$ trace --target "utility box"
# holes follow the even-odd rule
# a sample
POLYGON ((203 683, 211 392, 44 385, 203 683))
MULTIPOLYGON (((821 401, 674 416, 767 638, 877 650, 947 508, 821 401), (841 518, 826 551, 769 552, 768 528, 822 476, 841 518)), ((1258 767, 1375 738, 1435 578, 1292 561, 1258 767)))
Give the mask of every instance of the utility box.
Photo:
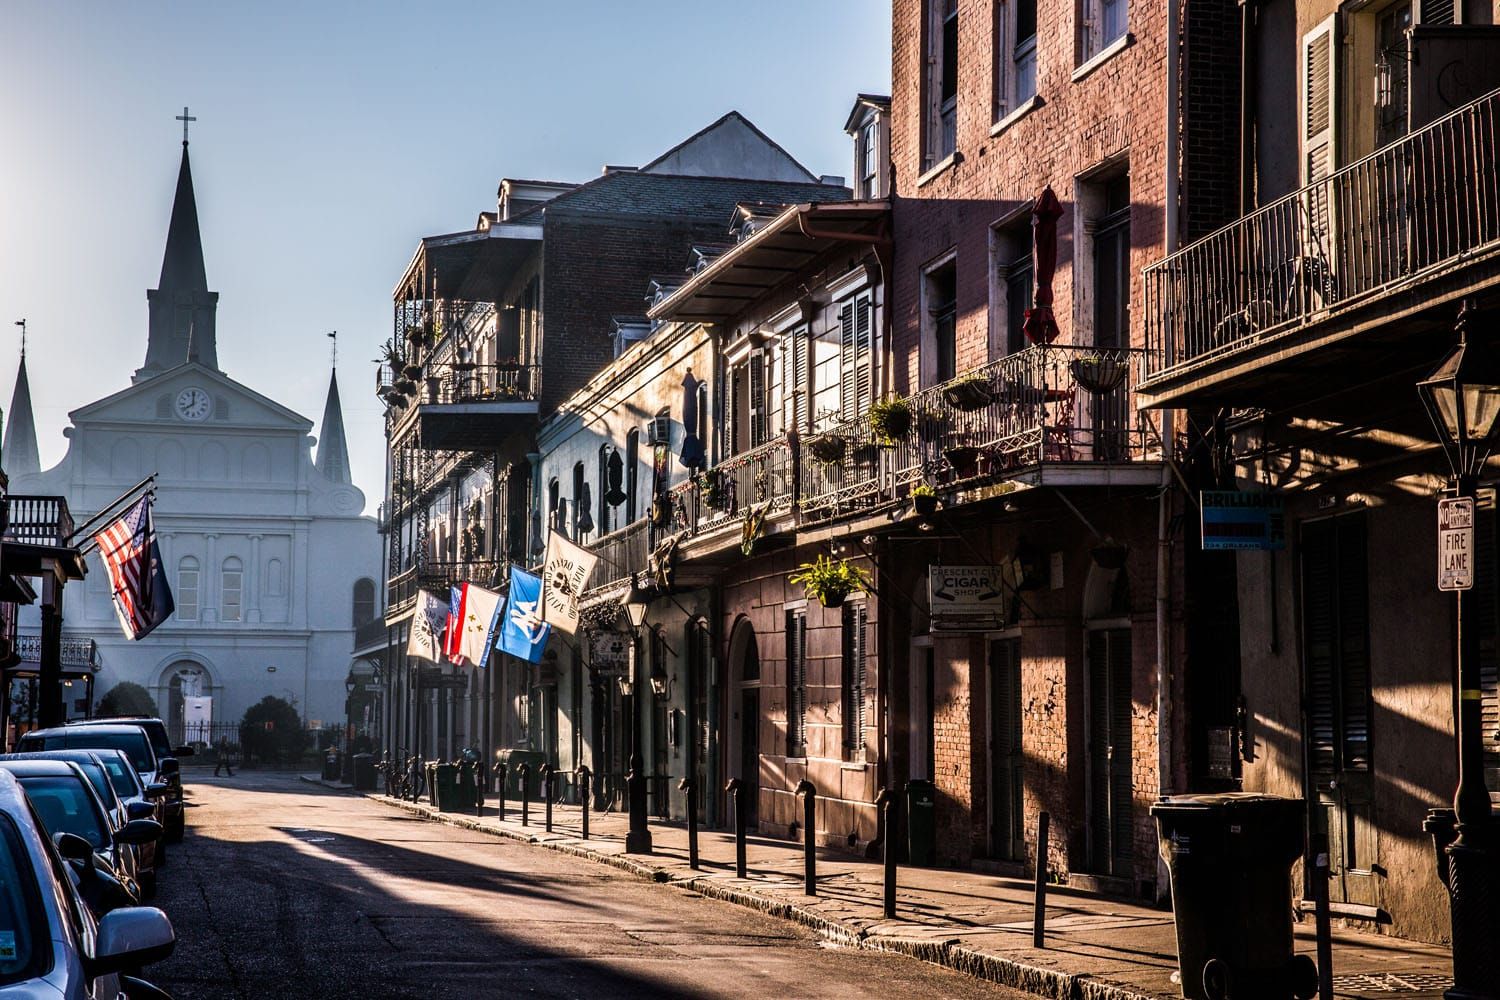
POLYGON ((935 800, 935 786, 930 780, 916 779, 906 783, 906 809, 908 852, 908 863, 913 866, 930 867, 936 865, 935 800))

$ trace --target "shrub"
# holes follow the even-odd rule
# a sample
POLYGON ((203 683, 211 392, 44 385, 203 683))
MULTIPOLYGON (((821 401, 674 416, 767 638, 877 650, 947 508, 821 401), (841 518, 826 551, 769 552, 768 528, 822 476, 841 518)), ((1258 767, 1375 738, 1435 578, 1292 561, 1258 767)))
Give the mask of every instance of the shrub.
POLYGON ((248 709, 240 725, 240 741, 247 760, 251 757, 274 766, 298 763, 310 742, 295 707, 285 700, 274 696, 267 696, 248 709))
POLYGON ((157 716, 158 710, 155 700, 143 686, 133 682, 125 681, 117 684, 104 694, 97 703, 95 714, 99 716, 136 715, 157 716))

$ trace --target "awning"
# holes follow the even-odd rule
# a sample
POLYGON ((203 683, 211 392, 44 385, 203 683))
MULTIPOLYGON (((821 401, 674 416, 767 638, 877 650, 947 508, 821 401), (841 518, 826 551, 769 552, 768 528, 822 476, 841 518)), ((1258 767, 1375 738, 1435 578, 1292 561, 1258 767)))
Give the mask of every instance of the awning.
POLYGON ((423 238, 393 293, 399 300, 423 270, 433 283, 422 290, 422 297, 496 303, 510 282, 514 270, 521 265, 529 254, 541 246, 543 227, 539 224, 496 223, 485 229, 423 238))

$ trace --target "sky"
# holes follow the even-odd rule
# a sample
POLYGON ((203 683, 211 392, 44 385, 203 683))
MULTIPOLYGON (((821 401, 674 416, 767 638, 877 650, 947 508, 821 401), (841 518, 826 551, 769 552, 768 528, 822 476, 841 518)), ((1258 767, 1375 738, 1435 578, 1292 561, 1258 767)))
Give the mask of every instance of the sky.
POLYGON ((889 93, 889 0, 537 2, 253 2, 215 4, 0 0, 0 405, 9 406, 20 344, 16 319, 28 320, 28 364, 43 468, 62 460, 69 411, 125 387, 145 357, 148 289, 157 284, 181 149, 182 107, 192 108, 191 156, 209 286, 218 293, 218 358, 226 374, 317 422, 323 413, 330 362, 328 331, 338 330, 338 372, 354 476, 372 511, 383 493, 383 437, 370 360, 389 333, 391 291, 422 236, 472 228, 480 211, 493 210, 500 177, 588 180, 605 164, 642 164, 731 109, 739 110, 816 174, 852 174, 852 146, 841 128, 857 93, 889 93))

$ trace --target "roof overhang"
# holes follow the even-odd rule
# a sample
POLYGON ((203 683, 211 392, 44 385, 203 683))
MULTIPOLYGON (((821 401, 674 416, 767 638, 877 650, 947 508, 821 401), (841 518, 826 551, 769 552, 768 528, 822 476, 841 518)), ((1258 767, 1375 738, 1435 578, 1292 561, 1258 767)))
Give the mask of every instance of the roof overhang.
POLYGON ((54 572, 63 580, 83 580, 87 571, 84 558, 79 549, 72 547, 33 544, 7 540, 0 543, 0 565, 4 566, 6 573, 27 577, 51 576, 54 572))
POLYGON ((890 203, 881 200, 802 204, 790 206, 749 238, 727 251, 647 312, 650 319, 711 324, 727 321, 806 268, 820 255, 841 244, 890 246, 890 203))
POLYGON ((425 297, 496 302, 510 274, 543 239, 543 226, 539 223, 497 222, 484 229, 423 238, 393 292, 393 297, 399 300, 413 287, 416 277, 426 272, 432 284, 425 289, 425 297))

